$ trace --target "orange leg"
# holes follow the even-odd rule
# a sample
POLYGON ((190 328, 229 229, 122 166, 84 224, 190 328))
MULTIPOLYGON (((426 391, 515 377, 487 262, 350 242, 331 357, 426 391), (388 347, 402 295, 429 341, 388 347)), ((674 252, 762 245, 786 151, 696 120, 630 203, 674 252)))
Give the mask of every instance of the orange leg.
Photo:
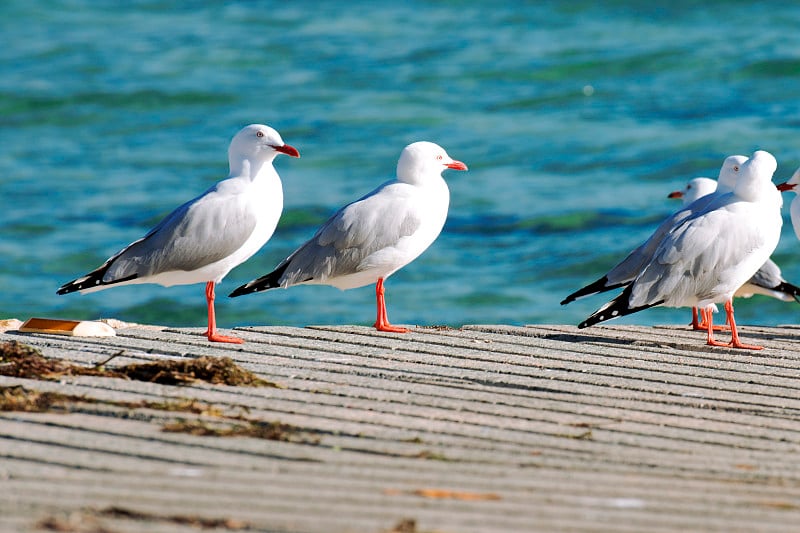
POLYGON ((730 300, 725 303, 725 309, 728 323, 731 329, 732 338, 730 343, 730 347, 737 348, 755 350, 760 350, 764 347, 755 345, 748 345, 741 343, 738 334, 734 317, 732 302, 732 300, 730 300))
POLYGON ((244 340, 234 337, 222 335, 217 333, 214 305, 215 295, 215 283, 212 281, 206 283, 206 295, 208 310, 208 328, 205 334, 210 342, 220 342, 227 343, 242 344, 244 340))
POLYGON ((389 323, 385 303, 384 293, 385 293, 383 278, 379 278, 376 285, 377 318, 374 327, 379 331, 401 333, 405 333, 409 331, 407 328, 394 326, 389 323))
POLYGON ((725 308, 727 319, 731 329, 731 335, 732 335, 730 343, 724 343, 714 340, 713 333, 713 329, 711 321, 711 317, 712 313, 708 312, 708 339, 707 344, 713 346, 721 346, 735 348, 755 350, 760 350, 764 348, 760 346, 742 344, 739 338, 735 322, 733 310, 732 301, 728 300, 725 304, 725 308))
MULTIPOLYGON (((696 331, 700 330, 707 331, 709 316, 713 313, 708 309, 699 309, 694 306, 692 310, 693 316, 691 327, 696 331), (699 322, 698 319, 698 313, 699 315, 699 322)), ((713 326, 715 331, 723 331, 729 329, 727 326, 713 326)))

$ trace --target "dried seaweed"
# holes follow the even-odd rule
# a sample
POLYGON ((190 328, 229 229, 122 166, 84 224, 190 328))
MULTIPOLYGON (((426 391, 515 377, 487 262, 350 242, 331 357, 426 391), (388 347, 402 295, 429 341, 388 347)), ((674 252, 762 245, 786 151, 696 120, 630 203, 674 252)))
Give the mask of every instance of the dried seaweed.
POLYGON ((104 404, 131 409, 145 408, 169 412, 182 412, 215 417, 226 417, 221 408, 193 399, 186 398, 168 401, 155 401, 143 400, 134 402, 110 400, 101 400, 84 396, 72 395, 55 392, 44 392, 29 389, 23 386, 16 386, 0 387, 0 411, 45 412, 55 410, 70 410, 70 405, 80 403, 104 404))
POLYGON ((407 519, 402 519, 395 524, 392 529, 386 533, 418 533, 416 521, 417 520, 405 518, 407 519))
POLYGON ((93 511, 96 516, 119 519, 157 521, 183 525, 203 529, 249 530, 253 527, 244 521, 228 518, 217 519, 188 515, 161 515, 130 510, 125 508, 113 506, 104 509, 93 511))
POLYGON ((10 387, 0 387, 0 411, 46 412, 65 405, 71 403, 83 401, 88 402, 92 401, 83 397, 51 392, 32 391, 21 386, 12 386, 10 387))
POLYGON ((200 420, 181 420, 169 423, 163 427, 163 431, 175 433, 186 433, 198 436, 235 437, 250 437, 268 440, 312 444, 319 444, 319 439, 310 440, 301 436, 301 431, 298 427, 276 421, 271 422, 256 420, 239 419, 241 423, 226 424, 212 423, 200 420))
POLYGON ((228 357, 221 358, 206 356, 193 359, 156 361, 148 363, 131 364, 114 369, 116 372, 134 380, 165 384, 178 385, 201 381, 213 384, 221 384, 233 386, 245 386, 258 387, 267 386, 278 387, 277 384, 261 379, 251 372, 240 367, 228 357))
POLYGON ((49 379, 58 379, 66 375, 82 375, 121 378, 172 385, 182 385, 200 381, 215 384, 238 386, 263 387, 267 386, 280 388, 280 385, 261 379, 253 373, 242 368, 228 357, 220 358, 207 356, 175 360, 165 360, 146 363, 131 364, 112 369, 105 368, 105 364, 123 351, 92 367, 81 366, 67 361, 47 358, 37 349, 14 340, 0 344, 0 375, 24 378, 49 379))
POLYGON ((56 515, 47 517, 41 520, 36 524, 36 528, 40 530, 53 531, 65 533, 113 533, 98 519, 103 518, 141 522, 153 522, 186 526, 204 530, 210 529, 236 531, 252 530, 253 526, 245 521, 229 518, 210 518, 193 515, 164 515, 131 510, 121 507, 114 506, 101 509, 89 509, 73 512, 65 516, 56 515))
POLYGON ((0 344, 0 375, 7 376, 25 378, 56 379, 65 375, 110 375, 114 377, 119 377, 111 371, 105 371, 73 364, 66 361, 47 358, 37 349, 14 340, 0 344))
POLYGON ((277 421, 266 421, 248 418, 241 415, 227 415, 219 407, 192 399, 182 399, 171 401, 141 401, 133 402, 97 399, 51 392, 43 392, 27 389, 22 386, 0 387, 0 411, 37 412, 62 411, 75 412, 75 404, 82 403, 104 404, 129 409, 145 408, 169 412, 184 412, 217 419, 212 421, 199 419, 190 420, 180 419, 168 422, 162 428, 163 432, 184 433, 200 436, 233 437, 249 437, 269 440, 307 444, 319 444, 319 438, 311 438, 304 435, 306 432, 295 426, 277 421))

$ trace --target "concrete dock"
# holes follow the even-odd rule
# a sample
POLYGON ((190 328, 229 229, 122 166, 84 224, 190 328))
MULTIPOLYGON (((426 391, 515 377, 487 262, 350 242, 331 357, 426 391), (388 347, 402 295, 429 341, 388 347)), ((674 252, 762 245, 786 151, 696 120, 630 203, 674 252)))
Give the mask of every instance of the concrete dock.
POLYGON ((555 531, 800 531, 800 344, 800 326, 741 327, 742 341, 766 346, 761 352, 706 347, 704 334, 684 327, 609 326, 579 330, 570 326, 472 326, 459 329, 417 328, 405 335, 377 333, 369 327, 247 327, 234 332, 248 341, 243 346, 208 344, 199 329, 119 329, 116 337, 94 339, 8 332, 0 335, 0 342, 15 340, 37 348, 46 356, 92 366, 113 357, 105 367, 167 359, 225 356, 277 386, 251 387, 193 383, 167 385, 109 377, 63 376, 55 380, 0 377, 0 387, 71 395, 73 402, 44 412, 0 411, 0 531, 110 532, 232 530, 276 532, 443 533, 555 531), (279 424, 281 429, 268 438, 238 432, 238 428, 279 424), (156 407, 171 402, 202 407, 175 411, 156 407))

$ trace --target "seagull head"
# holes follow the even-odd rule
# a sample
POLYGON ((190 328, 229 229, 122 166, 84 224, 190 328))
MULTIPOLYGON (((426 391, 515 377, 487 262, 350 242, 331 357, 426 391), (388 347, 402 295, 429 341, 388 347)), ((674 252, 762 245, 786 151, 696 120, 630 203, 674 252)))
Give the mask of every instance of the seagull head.
POLYGON ((774 173, 777 168, 777 162, 773 155, 768 152, 762 150, 758 150, 745 162, 741 166, 739 173, 740 173, 733 192, 739 197, 747 201, 758 201, 771 191, 775 194, 769 196, 774 197, 779 204, 781 202, 779 193, 774 189, 771 181, 774 173))
POLYGON ((712 193, 717 189, 717 182, 707 177, 698 177, 691 179, 682 190, 674 191, 669 194, 667 198, 681 199, 685 207, 699 198, 712 193))
POLYGON ((717 188, 717 192, 724 193, 732 191, 734 188, 738 179, 742 166, 749 158, 743 155, 732 155, 725 159, 719 173, 717 188))
POLYGON ((463 162, 452 159, 443 148, 432 142, 421 141, 410 144, 402 150, 397 167, 397 176, 399 180, 408 183, 421 183, 430 177, 440 177, 443 171, 447 169, 462 170, 467 170, 467 166, 463 162))
POLYGON ((239 159, 244 159, 252 161, 270 161, 281 153, 294 157, 300 157, 298 150, 290 145, 284 143, 279 133, 271 127, 261 124, 251 124, 241 129, 232 139, 229 149, 229 156, 230 160, 239 159))
POLYGON ((777 162, 774 156, 769 152, 762 150, 756 150, 750 158, 750 163, 758 168, 760 172, 772 176, 777 169, 777 162))

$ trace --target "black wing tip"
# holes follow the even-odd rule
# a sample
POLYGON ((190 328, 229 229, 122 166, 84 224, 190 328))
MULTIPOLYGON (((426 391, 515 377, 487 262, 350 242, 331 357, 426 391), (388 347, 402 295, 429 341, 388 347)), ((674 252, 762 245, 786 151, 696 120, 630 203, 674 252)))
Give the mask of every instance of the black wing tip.
POLYGON ((247 283, 238 287, 227 296, 232 297, 236 297, 257 292, 260 292, 278 287, 278 285, 272 283, 268 280, 257 279, 247 283))
POLYGON ((615 298, 613 305, 602 308, 591 315, 585 320, 577 325, 578 329, 584 329, 605 321, 622 316, 629 313, 625 313, 616 308, 620 304, 615 298))
POLYGON ((61 286, 56 293, 58 295, 62 295, 80 291, 91 287, 103 285, 102 281, 100 277, 91 277, 85 278, 78 278, 61 286), (77 284, 77 279, 83 279, 83 281, 77 284))
POLYGON ((775 290, 785 294, 791 295, 796 301, 800 302, 800 287, 784 281, 773 288, 775 290))
POLYGON ((137 278, 139 274, 134 274, 129 276, 111 281, 103 281, 102 278, 105 273, 105 270, 91 273, 86 276, 77 279, 67 283, 60 287, 56 292, 57 295, 62 295, 96 287, 112 285, 133 280, 137 278), (77 283, 78 279, 82 279, 81 283, 77 283))
POLYGON ((253 286, 249 286, 248 287, 249 283, 240 286, 230 293, 227 297, 236 297, 260 291, 257 287, 253 286))
POLYGON ((629 314, 634 311, 620 308, 624 307, 618 299, 612 301, 614 305, 602 308, 591 315, 585 320, 577 325, 578 329, 584 329, 605 321, 629 314))
POLYGON ((576 327, 583 329, 605 321, 634 313, 652 307, 660 305, 664 302, 663 300, 642 306, 633 308, 629 307, 629 301, 633 286, 629 285, 619 295, 596 311, 576 327))
POLYGON ((236 297, 256 292, 260 292, 278 287, 277 280, 278 276, 274 276, 274 272, 251 281, 238 287, 227 296, 232 297, 236 297))
POLYGON ((267 290, 280 287, 280 279, 288 267, 288 262, 282 262, 276 269, 269 273, 256 279, 244 284, 237 288, 228 295, 230 297, 235 297, 256 292, 267 290))
POLYGON ((608 285, 608 280, 607 276, 603 276, 603 277, 588 285, 574 292, 561 301, 561 305, 566 305, 582 297, 594 294, 605 292, 622 286, 624 284, 618 284, 608 285))

